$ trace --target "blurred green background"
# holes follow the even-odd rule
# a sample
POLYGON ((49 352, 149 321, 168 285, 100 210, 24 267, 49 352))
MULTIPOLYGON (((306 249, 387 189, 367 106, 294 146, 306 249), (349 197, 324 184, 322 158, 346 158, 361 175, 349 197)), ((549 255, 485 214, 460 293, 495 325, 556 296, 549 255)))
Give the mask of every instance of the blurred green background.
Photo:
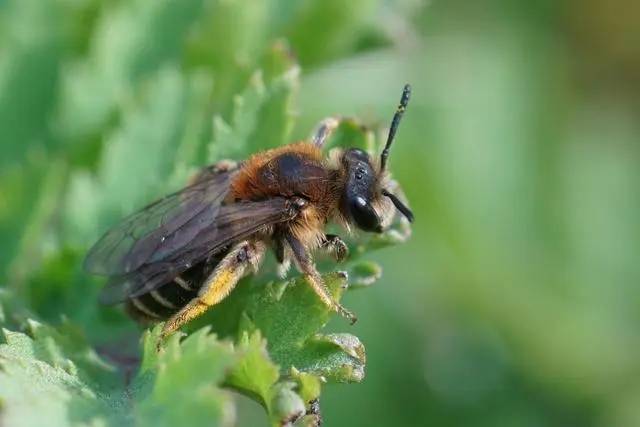
MULTIPOLYGON (((640 24, 640 3, 629 0, 454 1, 200 1, 0 0, 0 282, 12 288, 26 307, 52 322, 63 313, 82 323, 94 311, 95 287, 72 295, 65 284, 78 273, 73 269, 101 226, 176 185, 186 175, 178 167, 167 177, 145 165, 180 162, 187 155, 204 165, 208 155, 201 150, 182 154, 178 149, 192 139, 209 139, 215 113, 233 123, 234 94, 242 92, 256 67, 262 66, 265 82, 272 78, 265 52, 288 48, 300 67, 300 79, 264 106, 289 102, 296 115, 295 127, 280 132, 290 140, 306 137, 318 119, 331 115, 355 115, 372 124, 387 124, 404 82, 412 83, 414 94, 391 155, 391 168, 406 192, 417 218, 411 242, 372 255, 384 268, 383 278, 370 289, 349 293, 344 301, 361 319, 351 330, 367 347, 367 378, 359 385, 328 385, 322 394, 326 425, 621 426, 640 425, 640 262, 640 24), (110 163, 123 150, 132 158, 128 168, 110 163), (96 172, 100 186, 89 178, 96 172)), ((106 315, 116 326, 98 326, 87 333, 95 343, 107 340, 112 328, 126 328, 128 323, 112 312, 106 315)), ((240 424, 252 425, 251 405, 241 402, 240 424)), ((331 326, 345 330, 339 318, 331 326)))

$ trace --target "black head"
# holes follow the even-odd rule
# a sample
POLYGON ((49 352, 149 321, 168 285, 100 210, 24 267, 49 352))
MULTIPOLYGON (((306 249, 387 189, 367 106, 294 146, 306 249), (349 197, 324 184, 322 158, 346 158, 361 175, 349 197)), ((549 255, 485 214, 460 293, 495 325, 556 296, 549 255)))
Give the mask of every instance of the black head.
POLYGON ((373 232, 382 232, 381 219, 373 207, 372 203, 375 197, 375 190, 377 178, 377 174, 370 162, 368 154, 359 149, 352 148, 345 151, 342 161, 347 173, 346 183, 342 201, 342 207, 344 212, 345 210, 361 230, 373 232))
POLYGON ((379 213, 374 208, 376 201, 383 197, 389 198, 393 204, 409 221, 413 221, 413 215, 410 209, 405 205, 393 194, 380 186, 380 180, 385 171, 390 147, 393 141, 402 116, 407 106, 410 95, 410 85, 405 85, 399 105, 393 118, 387 141, 380 157, 380 170, 375 169, 368 154, 360 149, 352 148, 346 150, 342 158, 343 165, 347 173, 346 185, 341 202, 342 211, 361 229, 365 231, 379 233, 383 231, 382 219, 379 213))

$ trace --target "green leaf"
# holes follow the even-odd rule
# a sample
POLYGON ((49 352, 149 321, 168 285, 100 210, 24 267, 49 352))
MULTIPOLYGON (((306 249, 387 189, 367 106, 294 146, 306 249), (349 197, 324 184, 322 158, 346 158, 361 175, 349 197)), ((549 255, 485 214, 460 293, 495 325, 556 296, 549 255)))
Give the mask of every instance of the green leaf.
POLYGON ((99 235, 114 219, 143 206, 152 200, 153 196, 164 192, 174 173, 177 150, 188 144, 197 144, 197 137, 189 139, 185 132, 185 124, 190 102, 199 102, 188 98, 188 86, 177 69, 170 67, 161 70, 141 87, 136 97, 129 103, 122 106, 121 113, 123 120, 120 126, 107 136, 98 170, 98 175, 95 179, 80 171, 71 177, 71 188, 67 202, 67 233, 84 244, 99 235), (189 143, 179 144, 180 139, 187 139, 189 143), (137 185, 127 185, 133 181, 137 185))
POLYGON ((367 152, 371 155, 377 154, 377 147, 374 132, 357 119, 350 117, 343 117, 339 119, 339 125, 325 143, 325 151, 335 147, 348 147, 359 148, 367 152))
POLYGON ((112 388, 122 384, 116 384, 114 376, 115 368, 104 361, 87 342, 80 329, 66 321, 57 329, 30 319, 26 323, 26 329, 37 345, 38 358, 54 367, 61 367, 71 374, 77 376, 86 384, 99 385, 104 388, 112 388))
POLYGON ((91 424, 104 424, 108 422, 122 422, 121 413, 110 409, 119 402, 122 396, 103 393, 93 388, 79 376, 80 367, 93 365, 95 369, 108 370, 107 366, 102 362, 87 348, 75 343, 60 344, 62 336, 36 323, 30 322, 33 338, 25 334, 2 329, 4 344, 0 344, 0 400, 3 404, 2 419, 8 425, 24 425, 71 426, 91 424))
POLYGON ((189 336, 180 344, 178 335, 174 335, 157 355, 156 352, 159 328, 155 328, 153 332, 147 332, 144 339, 144 361, 134 386, 134 394, 136 399, 135 412, 136 426, 169 426, 182 425, 187 419, 190 426, 229 426, 233 419, 233 411, 229 394, 216 387, 223 379, 226 370, 231 366, 234 359, 232 347, 221 343, 205 328, 189 336))
POLYGON ((250 335, 247 332, 243 333, 238 342, 236 349, 240 354, 240 359, 233 369, 229 371, 224 384, 233 388, 261 402, 267 409, 271 403, 271 389, 279 378, 279 369, 270 359, 266 347, 266 342, 262 339, 259 330, 250 335))
POLYGON ((291 368, 290 375, 291 378, 296 381, 299 395, 307 403, 311 402, 319 398, 321 390, 321 379, 317 376, 313 374, 298 371, 296 368, 291 368))
MULTIPOLYGON (((352 344, 338 345, 338 341, 323 337, 320 332, 333 314, 320 300, 303 278, 271 282, 266 285, 262 284, 260 277, 242 281, 230 296, 212 310, 201 320, 194 322, 193 329, 206 323, 223 336, 238 336, 258 330, 266 340, 269 357, 280 367, 281 373, 289 373, 292 368, 342 382, 360 381, 363 377, 364 359, 364 349, 356 337, 346 334, 341 340, 352 344)), ((347 279, 345 273, 329 273, 323 277, 333 296, 339 300, 347 286, 347 279)))
POLYGON ((371 18, 378 2, 374 0, 358 0, 347 2, 339 0, 303 1, 288 26, 286 33, 299 57, 300 62, 305 66, 313 66, 325 61, 338 58, 354 50, 357 46, 359 39, 367 34, 367 25, 373 22, 371 18))
POLYGON ((274 426, 286 425, 298 419, 304 415, 306 411, 306 406, 298 394, 294 390, 295 383, 285 382, 275 384, 272 394, 272 398, 270 402, 270 418, 274 426))
POLYGON ((299 71, 296 65, 291 64, 285 56, 287 52, 275 47, 270 54, 265 56, 265 67, 269 67, 268 80, 265 81, 265 73, 261 70, 255 71, 249 80, 248 84, 241 94, 234 97, 230 123, 225 122, 221 115, 216 115, 214 119, 213 134, 213 140, 209 147, 209 162, 212 163, 225 158, 240 158, 261 149, 271 148, 285 144, 292 128, 293 122, 291 103, 299 85, 299 71))
POLYGON ((184 47, 184 37, 201 10, 202 0, 162 0, 150 2, 138 0, 127 2, 118 2, 107 5, 97 20, 94 34, 86 57, 70 66, 62 84, 62 97, 58 125, 62 137, 71 141, 82 140, 100 131, 107 123, 119 102, 126 98, 128 92, 145 77, 165 65, 178 62, 184 47))
POLYGON ((15 0, 3 2, 0 12, 0 25, 2 32, 0 39, 0 50, 2 54, 0 61, 0 129, 2 142, 0 146, 0 167, 4 169, 13 163, 22 161, 35 145, 47 146, 43 143, 49 142, 48 118, 55 105, 57 84, 59 76, 59 63, 64 49, 61 43, 60 10, 56 2, 49 0, 15 0))
POLYGON ((214 117, 213 134, 213 140, 209 147, 209 162, 213 163, 219 160, 233 157, 237 157, 242 153, 247 152, 250 137, 257 124, 261 107, 266 97, 266 90, 261 72, 257 71, 252 76, 246 89, 239 95, 234 98, 233 103, 233 110, 230 123, 226 123, 220 114, 214 117))
POLYGON ((365 287, 370 286, 382 276, 382 269, 378 263, 364 260, 352 263, 349 268, 349 275, 351 287, 365 287))
POLYGON ((162 345, 162 350, 156 352, 161 328, 157 327, 144 335, 144 357, 135 387, 140 409, 135 416, 145 424, 151 422, 162 425, 170 425, 188 416, 187 411, 194 411, 189 418, 199 426, 199 416, 203 415, 202 422, 206 425, 207 420, 224 424, 230 415, 223 412, 228 406, 229 395, 213 386, 220 385, 241 393, 255 400, 263 406, 274 426, 283 425, 286 420, 296 420, 306 413, 305 398, 316 398, 319 394, 319 381, 310 375, 297 372, 291 377, 280 375, 279 368, 270 360, 265 341, 257 330, 250 335, 245 331, 234 347, 216 341, 215 335, 208 335, 209 327, 202 328, 181 342, 176 334, 162 345), (204 410, 192 402, 188 406, 175 408, 175 402, 181 402, 185 399, 182 395, 199 395, 200 388, 210 400, 207 405, 214 407, 204 410), (175 417, 173 411, 179 414, 175 417))
POLYGON ((120 206, 125 210, 130 211, 145 203, 149 194, 158 191, 173 169, 174 157, 178 146, 177 141, 181 133, 185 108, 185 82, 175 68, 167 68, 157 74, 156 78, 142 87, 139 101, 131 105, 125 105, 122 110, 123 120, 122 126, 110 135, 103 153, 99 177, 103 193, 112 196, 105 201, 108 207, 120 206), (125 184, 129 182, 136 182, 135 186, 125 184))
POLYGON ((187 40, 186 63, 189 68, 204 68, 210 72, 215 82, 214 93, 212 99, 212 112, 229 117, 233 97, 241 90, 256 67, 256 63, 268 41, 267 37, 269 2, 254 2, 242 0, 214 0, 205 2, 202 15, 187 40))
POLYGON ((296 366, 303 370, 315 373, 323 378, 339 382, 361 382, 364 378, 364 370, 366 361, 365 348, 356 336, 345 333, 337 333, 335 334, 317 334, 306 341, 304 346, 296 356, 296 366))
POLYGON ((285 420, 294 420, 302 416, 306 411, 306 403, 296 390, 297 384, 285 378, 281 380, 278 366, 270 360, 266 345, 266 341, 262 339, 258 330, 250 335, 246 332, 243 333, 236 348, 240 359, 227 375, 224 385, 242 393, 261 403, 266 410, 273 425, 278 426, 283 424, 285 420))
POLYGON ((22 283, 30 268, 42 254, 43 242, 50 242, 50 237, 45 233, 57 206, 58 200, 63 194, 63 188, 66 169, 62 163, 48 160, 43 152, 39 152, 22 164, 0 171, 0 191, 2 198, 0 205, 0 233, 2 237, 3 249, 0 253, 0 278, 8 278, 11 284, 22 283))
MULTIPOLYGON (((270 355, 284 369, 296 366, 300 352, 295 349, 304 345, 306 341, 314 336, 328 321, 332 313, 320 300, 303 278, 299 278, 285 282, 268 284, 261 293, 256 295, 247 302, 245 310, 247 316, 256 328, 262 332, 267 340, 270 355)), ((346 277, 340 273, 331 273, 324 276, 324 281, 334 298, 339 300, 346 288, 347 282, 346 277)))
POLYGON ((290 142, 288 139, 293 126, 292 100, 297 92, 299 83, 299 70, 297 66, 292 66, 281 75, 272 79, 268 87, 268 93, 261 107, 259 117, 248 140, 249 142, 248 149, 253 152, 262 149, 274 148, 290 142))
POLYGON ((209 74, 201 71, 189 73, 187 83, 183 130, 176 148, 174 162, 174 170, 170 180, 170 187, 175 188, 183 186, 198 169, 207 165, 206 156, 207 145, 210 139, 212 126, 209 112, 214 84, 209 74))

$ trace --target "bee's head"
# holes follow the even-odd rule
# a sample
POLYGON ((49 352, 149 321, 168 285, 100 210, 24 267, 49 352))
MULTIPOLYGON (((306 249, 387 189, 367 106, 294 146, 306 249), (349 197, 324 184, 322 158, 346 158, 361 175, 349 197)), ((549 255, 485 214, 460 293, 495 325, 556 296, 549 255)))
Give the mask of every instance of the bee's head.
POLYGON ((408 103, 410 95, 410 85, 405 85, 399 106, 393 118, 386 144, 381 154, 379 167, 374 167, 370 156, 362 150, 355 148, 347 149, 342 156, 342 165, 346 172, 346 180, 340 206, 343 214, 348 220, 364 231, 381 233, 388 222, 388 214, 393 212, 389 209, 384 208, 391 202, 409 221, 413 221, 413 215, 410 209, 392 193, 385 188, 386 180, 386 165, 390 147, 394 139, 399 123, 408 103))

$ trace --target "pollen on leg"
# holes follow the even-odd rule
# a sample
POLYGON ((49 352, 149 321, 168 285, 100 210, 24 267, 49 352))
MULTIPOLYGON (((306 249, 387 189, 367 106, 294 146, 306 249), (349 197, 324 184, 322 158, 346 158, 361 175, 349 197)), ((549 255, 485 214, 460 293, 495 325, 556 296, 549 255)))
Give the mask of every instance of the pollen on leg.
POLYGON ((236 245, 221 261, 202 286, 197 297, 193 298, 188 304, 170 318, 164 326, 162 333, 162 340, 184 325, 202 314, 210 308, 224 299, 233 289, 240 279, 254 263, 259 263, 265 253, 265 245, 260 242, 251 242, 244 241, 236 245))

